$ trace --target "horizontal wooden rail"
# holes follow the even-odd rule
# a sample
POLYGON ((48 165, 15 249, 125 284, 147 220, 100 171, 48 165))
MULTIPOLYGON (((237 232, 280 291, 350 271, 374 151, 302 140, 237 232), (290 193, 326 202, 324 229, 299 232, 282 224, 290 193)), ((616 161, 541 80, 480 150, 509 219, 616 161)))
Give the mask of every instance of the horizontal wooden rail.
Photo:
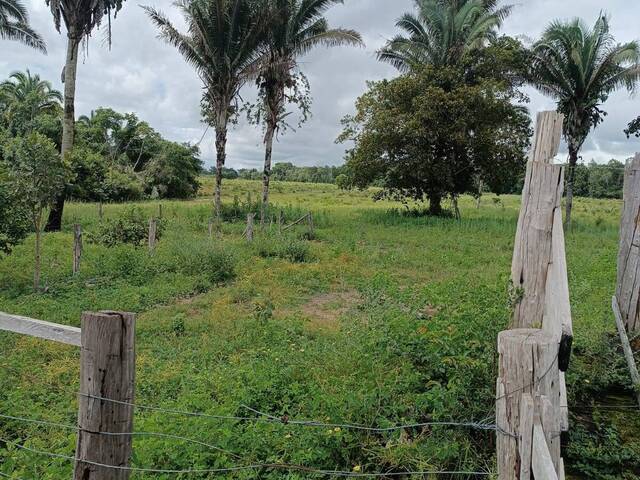
POLYGON ((0 329, 11 332, 58 342, 61 343, 81 347, 81 329, 76 327, 67 326, 10 314, 0 312, 0 329))

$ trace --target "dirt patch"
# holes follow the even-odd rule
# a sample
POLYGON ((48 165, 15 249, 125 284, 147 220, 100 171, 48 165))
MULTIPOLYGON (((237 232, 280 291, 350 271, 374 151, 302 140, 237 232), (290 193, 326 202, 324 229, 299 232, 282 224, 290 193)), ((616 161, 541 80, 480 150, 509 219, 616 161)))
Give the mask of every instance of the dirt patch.
POLYGON ((339 318, 350 310, 349 309, 361 302, 362 298, 356 290, 350 290, 342 292, 333 292, 314 296, 309 302, 302 306, 302 312, 309 320, 307 327, 310 331, 334 332, 339 331, 340 327, 339 318))

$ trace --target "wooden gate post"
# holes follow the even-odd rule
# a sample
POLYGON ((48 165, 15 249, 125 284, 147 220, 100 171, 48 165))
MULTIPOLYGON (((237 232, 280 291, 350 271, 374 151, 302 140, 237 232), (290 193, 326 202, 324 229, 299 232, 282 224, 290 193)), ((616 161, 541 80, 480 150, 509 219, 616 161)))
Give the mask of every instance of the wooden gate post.
POLYGON ((618 261, 618 271, 616 296, 618 300, 621 314, 627 331, 632 334, 640 331, 640 193, 640 152, 632 160, 628 162, 625 170, 624 189, 624 203, 620 231, 620 241, 618 261))
POLYGON ((82 240, 82 230, 80 224, 74 224, 74 236, 73 259, 73 274, 75 275, 80 272, 80 267, 83 247, 82 240))
POLYGON ((132 449, 133 415, 133 407, 135 387, 135 315, 130 313, 107 312, 95 313, 82 313, 80 368, 80 391, 78 421, 79 432, 77 441, 74 480, 127 480, 131 474, 128 470, 100 467, 95 464, 123 467, 128 467, 132 449), (112 433, 126 435, 108 435, 112 433))
POLYGON ((498 480, 530 480, 533 465, 539 466, 541 461, 534 450, 534 427, 539 424, 544 430, 546 448, 552 461, 552 465, 556 472, 562 471, 560 444, 560 397, 558 359, 559 347, 557 339, 550 333, 537 329, 517 329, 500 332, 498 339, 499 365, 496 394, 498 480))

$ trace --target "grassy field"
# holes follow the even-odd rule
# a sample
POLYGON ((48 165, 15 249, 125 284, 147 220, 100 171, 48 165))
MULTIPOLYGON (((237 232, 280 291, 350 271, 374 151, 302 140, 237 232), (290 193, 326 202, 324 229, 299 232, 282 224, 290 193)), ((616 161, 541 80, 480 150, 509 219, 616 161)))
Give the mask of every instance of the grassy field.
MULTIPOLYGON (((224 222, 220 239, 209 240, 206 231, 212 203, 207 195, 190 202, 163 202, 163 235, 153 256, 143 247, 121 246, 110 248, 86 242, 81 275, 71 277, 72 223, 80 223, 88 234, 99 226, 97 205, 71 203, 66 211, 64 232, 45 236, 44 269, 45 292, 36 294, 31 291, 32 238, 0 262, 0 310, 77 326, 82 310, 125 310, 139 313, 137 331, 137 404, 215 415, 256 416, 247 407, 278 416, 337 424, 351 423, 380 427, 426 421, 492 422, 497 358, 495 344, 498 332, 507 326, 510 312, 507 291, 519 197, 485 197, 477 210, 473 198, 461 199, 462 221, 402 215, 400 204, 371 201, 371 192, 343 192, 330 185, 274 183, 273 200, 291 220, 310 209, 317 228, 311 239, 303 225, 281 238, 271 228, 250 245, 242 238, 243 222, 224 222)), ((257 463, 286 463, 324 469, 371 473, 451 470, 495 472, 495 433, 465 426, 412 428, 386 433, 369 433, 336 426, 306 427, 289 424, 190 417, 140 408, 135 412, 136 431, 186 436, 211 446, 144 434, 134 437, 134 467, 172 470, 224 468, 257 463)), ((563 442, 567 466, 574 479, 640 479, 640 418, 639 411, 610 405, 633 405, 609 303, 615 284, 620 202, 577 199, 575 227, 566 237, 575 334, 575 353, 568 379, 572 429, 563 442)), ((79 368, 78 349, 0 332, 0 414, 75 425, 79 368)), ((14 443, 69 456, 74 454, 76 432, 59 426, 31 424, 4 418, 0 424, 0 456, 0 473, 14 479, 70 479, 71 462, 16 449, 14 443)), ((265 468, 224 474, 186 474, 134 473, 132 478, 176 478, 291 479, 318 478, 308 473, 265 468)), ((224 186, 226 209, 233 216, 233 197, 258 199, 259 182, 229 181, 224 186)), ((107 205, 104 218, 116 218, 132 205, 107 205)), ((158 202, 136 205, 148 216, 158 213, 158 202)), ((405 478, 477 478, 471 475, 409 476, 405 478)), ((211 182, 205 178, 204 195, 211 194, 211 182)))

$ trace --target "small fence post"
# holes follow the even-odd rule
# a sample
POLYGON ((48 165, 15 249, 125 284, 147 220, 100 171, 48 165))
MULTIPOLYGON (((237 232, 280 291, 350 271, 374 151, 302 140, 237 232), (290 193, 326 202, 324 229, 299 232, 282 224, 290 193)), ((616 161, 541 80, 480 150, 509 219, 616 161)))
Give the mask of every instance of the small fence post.
POLYGON ((99 202, 98 208, 98 212, 99 220, 102 221, 103 217, 103 203, 101 202, 99 202))
POLYGON ((315 233, 315 229, 314 224, 313 217, 311 212, 309 212, 308 215, 308 224, 310 233, 312 237, 313 237, 315 233))
POLYGON ((213 238, 214 220, 213 218, 210 218, 208 224, 208 236, 211 240, 213 238))
POLYGON ((616 296, 618 300, 620 311, 627 331, 632 335, 640 330, 640 288, 637 280, 640 276, 640 224, 640 152, 627 165, 625 169, 624 188, 624 203, 620 231, 620 240, 618 262, 618 272, 616 296))
POLYGON ((80 271, 80 267, 83 247, 82 240, 82 232, 81 225, 77 224, 74 224, 74 236, 73 259, 73 275, 77 275, 80 271))
POLYGON ((283 212, 281 208, 278 213, 278 217, 277 221, 278 227, 278 233, 280 234, 282 233, 283 223, 283 212))
POLYGON ((546 468, 545 459, 539 457, 540 446, 533 448, 537 440, 534 435, 535 426, 540 425, 544 431, 545 447, 552 462, 551 466, 556 473, 561 469, 560 434, 561 428, 559 374, 558 364, 559 346, 557 339, 551 334, 539 329, 519 329, 503 331, 499 334, 498 341, 499 363, 499 377, 497 381, 496 398, 498 480, 530 480, 533 469, 542 465, 546 468))
POLYGON ((157 238, 157 223, 156 219, 152 217, 149 222, 148 244, 149 252, 153 252, 155 249, 157 238))
POLYGON ((254 220, 255 214, 250 212, 247 216, 246 238, 248 242, 252 242, 254 238, 254 220))
POLYGON ((107 312, 97 313, 84 312, 81 320, 80 389, 78 423, 79 428, 73 480, 128 480, 131 471, 97 466, 97 464, 128 468, 132 449, 132 435, 108 435, 133 433, 133 408, 135 389, 135 315, 130 313, 107 312))
POLYGON ((158 216, 161 220, 163 217, 163 205, 160 203, 158 206, 158 216))

